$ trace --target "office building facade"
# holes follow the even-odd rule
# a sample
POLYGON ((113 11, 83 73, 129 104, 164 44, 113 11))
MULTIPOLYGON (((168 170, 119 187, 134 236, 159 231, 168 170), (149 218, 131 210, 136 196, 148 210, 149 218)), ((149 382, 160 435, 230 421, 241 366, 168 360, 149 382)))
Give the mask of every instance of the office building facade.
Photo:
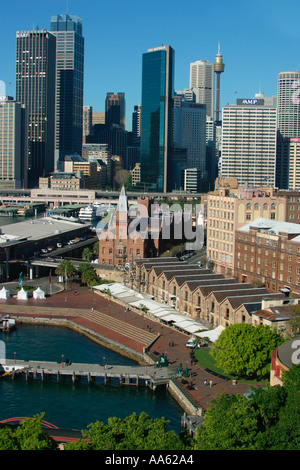
POLYGON ((278 111, 278 130, 277 153, 276 176, 276 186, 282 189, 295 189, 297 185, 296 181, 298 177, 295 165, 295 158, 298 159, 294 151, 298 145, 294 139, 300 139, 300 101, 299 97, 300 83, 300 72, 292 71, 278 73, 277 107, 278 111))
POLYGON ((15 101, 10 97, 2 96, 0 99, 0 189, 14 189, 25 188, 27 184, 27 119, 25 106, 15 101))
POLYGON ((277 121, 277 111, 276 106, 265 105, 264 98, 256 98, 254 99, 238 99, 236 105, 228 105, 223 108, 222 133, 222 142, 221 175, 226 178, 237 178, 239 184, 247 184, 253 187, 260 185, 275 185, 276 161, 277 121))
POLYGON ((53 171, 54 165, 54 135, 55 113, 55 76, 56 38, 49 31, 43 30, 36 30, 34 31, 17 31, 16 36, 16 101, 24 105, 27 111, 28 123, 28 184, 32 186, 37 184, 39 177, 53 171))
POLYGON ((172 147, 173 133, 172 127, 173 117, 174 73, 174 50, 169 46, 162 46, 157 48, 149 49, 143 56, 142 85, 142 94, 141 135, 141 182, 145 188, 166 192, 172 187, 172 181, 168 177, 168 173, 172 164, 170 155, 170 151, 172 147))
POLYGON ((186 101, 181 101, 179 106, 174 107, 174 145, 188 149, 187 150, 187 168, 196 168, 199 170, 199 174, 204 176, 206 169, 206 109, 205 105, 186 101))
POLYGON ((118 126, 125 130, 125 93, 118 93, 116 94, 109 92, 106 97, 105 104, 105 125, 109 127, 114 126, 118 126))
POLYGON ((72 153, 81 153, 83 133, 83 98, 84 76, 84 38, 82 35, 82 20, 78 17, 74 15, 62 14, 64 15, 56 15, 51 17, 51 32, 56 38, 56 112, 55 135, 55 162, 66 155, 72 153))
POLYGON ((199 60, 190 64, 190 89, 192 89, 195 95, 197 104, 198 103, 206 104, 207 116, 214 118, 214 64, 207 61, 203 61, 199 60))

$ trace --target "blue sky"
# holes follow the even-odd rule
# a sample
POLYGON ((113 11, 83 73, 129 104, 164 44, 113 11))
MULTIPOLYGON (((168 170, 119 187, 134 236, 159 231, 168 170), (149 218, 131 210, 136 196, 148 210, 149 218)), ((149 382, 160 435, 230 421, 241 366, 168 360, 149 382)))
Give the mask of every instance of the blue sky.
POLYGON ((189 63, 199 60, 213 61, 220 41, 225 70, 221 77, 221 106, 235 102, 237 97, 252 97, 260 89, 267 97, 276 94, 278 72, 288 70, 299 70, 299 44, 300 30, 299 23, 300 3, 295 1, 264 0, 258 1, 216 0, 212 1, 192 0, 117 0, 113 2, 90 0, 52 0, 48 2, 41 0, 12 0, 8 2, 2 0, 0 14, 0 42, 1 46, 0 79, 6 82, 6 92, 15 96, 15 34, 17 30, 31 30, 38 25, 40 29, 50 27, 50 19, 52 15, 66 13, 77 15, 83 20, 83 34, 85 38, 85 81, 84 104, 93 106, 94 112, 103 112, 106 92, 125 92, 126 104, 126 129, 131 130, 131 114, 135 105, 141 102, 142 54, 150 48, 168 44, 175 49, 175 89, 180 90, 189 86, 189 63))

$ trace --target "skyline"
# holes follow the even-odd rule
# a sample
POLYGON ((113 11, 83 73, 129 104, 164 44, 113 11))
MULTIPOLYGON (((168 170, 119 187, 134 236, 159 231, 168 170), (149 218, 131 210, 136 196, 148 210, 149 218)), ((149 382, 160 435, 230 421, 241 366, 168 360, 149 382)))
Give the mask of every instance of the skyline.
POLYGON ((199 5, 199 1, 191 0, 188 4, 182 0, 148 1, 131 0, 127 2, 116 0, 113 7, 89 0, 83 4, 77 0, 59 1, 55 0, 48 4, 42 4, 34 0, 26 3, 16 0, 13 5, 5 4, 1 7, 0 39, 3 44, 0 79, 6 83, 6 93, 15 97, 16 30, 44 29, 50 30, 51 15, 67 13, 78 16, 82 19, 85 42, 84 85, 84 105, 92 106, 94 112, 104 112, 106 93, 124 92, 126 101, 126 129, 131 131, 131 117, 135 105, 141 105, 142 55, 150 48, 168 44, 175 50, 175 90, 181 90, 189 87, 189 77, 190 63, 200 60, 214 61, 219 42, 226 70, 221 76, 221 109, 227 104, 234 104, 237 98, 250 98, 260 91, 269 97, 277 94, 278 72, 299 70, 299 62, 297 44, 299 37, 297 19, 300 12, 300 5, 295 5, 290 1, 286 2, 283 9, 278 0, 266 0, 262 3, 256 0, 243 2, 242 6, 235 1, 224 2, 217 0, 211 5, 199 5))

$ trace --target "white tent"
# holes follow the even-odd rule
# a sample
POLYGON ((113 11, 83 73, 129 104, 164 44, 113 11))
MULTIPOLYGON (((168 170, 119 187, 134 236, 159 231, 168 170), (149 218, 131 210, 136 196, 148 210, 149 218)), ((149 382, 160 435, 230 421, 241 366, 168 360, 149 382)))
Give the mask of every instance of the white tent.
POLYGON ((10 291, 8 290, 4 287, 3 287, 0 292, 0 298, 2 299, 6 299, 10 297, 10 291))
POLYGON ((18 297, 18 300, 26 300, 28 299, 28 295, 27 291, 25 291, 23 287, 18 291, 17 299, 18 297))
POLYGON ((33 293, 33 297, 36 299, 45 299, 45 292, 40 289, 40 287, 38 287, 33 293))
POLYGON ((207 337, 211 342, 215 342, 219 337, 222 332, 222 331, 226 328, 220 325, 213 330, 209 330, 199 333, 194 333, 195 336, 204 338, 207 337))

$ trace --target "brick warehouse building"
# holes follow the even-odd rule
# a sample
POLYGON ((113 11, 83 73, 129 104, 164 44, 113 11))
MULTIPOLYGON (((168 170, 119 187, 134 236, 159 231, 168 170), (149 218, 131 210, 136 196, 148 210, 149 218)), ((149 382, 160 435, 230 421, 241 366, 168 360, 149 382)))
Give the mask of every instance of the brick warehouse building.
POLYGON ((235 261, 234 274, 237 279, 242 282, 258 283, 265 286, 270 291, 300 294, 300 225, 286 222, 279 222, 275 220, 260 218, 236 230, 235 249, 235 261))

